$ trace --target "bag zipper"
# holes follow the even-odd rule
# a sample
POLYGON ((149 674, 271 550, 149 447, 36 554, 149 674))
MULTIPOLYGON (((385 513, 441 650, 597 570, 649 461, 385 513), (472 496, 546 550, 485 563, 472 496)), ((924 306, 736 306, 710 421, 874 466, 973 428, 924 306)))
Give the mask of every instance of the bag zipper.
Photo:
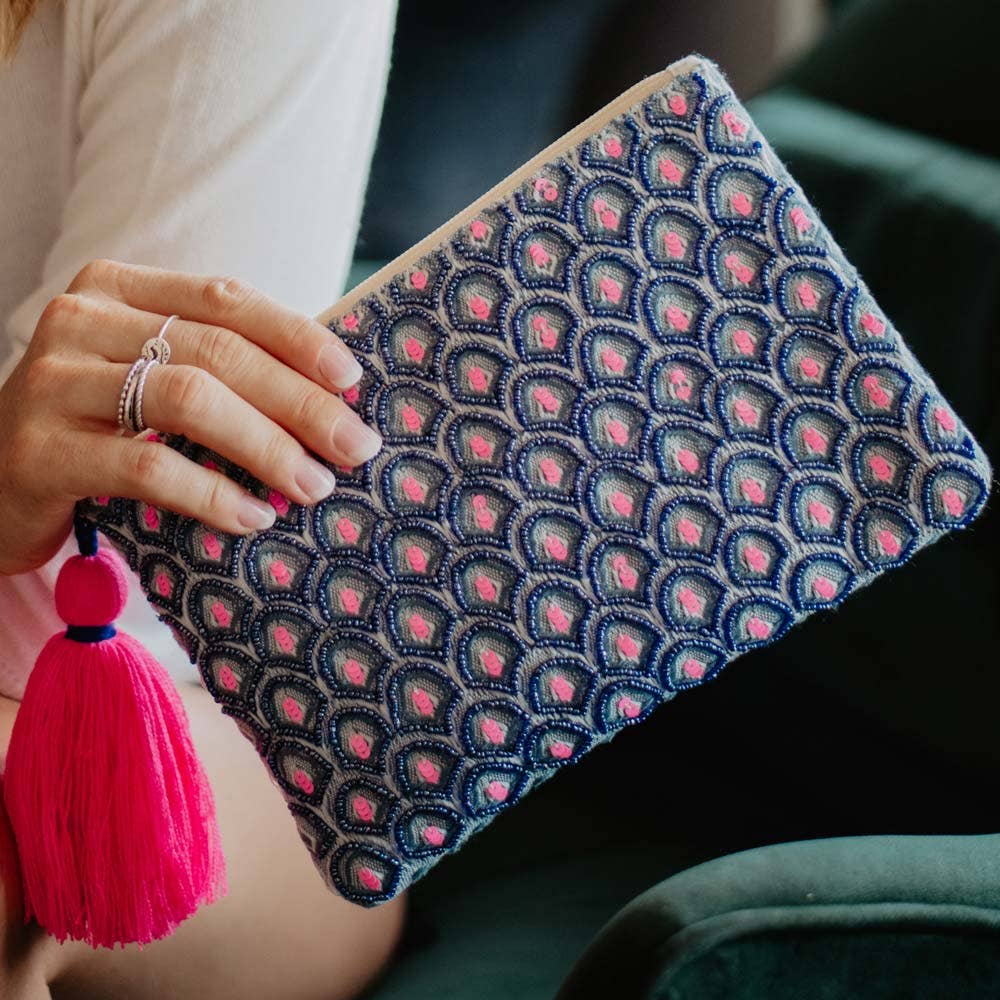
POLYGON ((560 137, 409 249, 388 263, 315 318, 326 326, 332 319, 348 311, 360 299, 381 287, 416 261, 428 254, 455 232, 471 221, 483 210, 507 196, 548 162, 554 160, 588 136, 599 131, 604 124, 652 93, 663 88, 676 77, 699 68, 702 62, 695 56, 689 56, 640 81, 560 137))

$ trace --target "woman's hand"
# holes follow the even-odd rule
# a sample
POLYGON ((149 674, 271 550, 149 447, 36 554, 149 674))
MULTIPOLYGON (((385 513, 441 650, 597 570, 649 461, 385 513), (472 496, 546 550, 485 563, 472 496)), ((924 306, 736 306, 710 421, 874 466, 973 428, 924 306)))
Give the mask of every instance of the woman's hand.
POLYGON ((151 428, 185 435, 216 451, 298 503, 315 503, 334 490, 334 478, 306 449, 337 465, 353 467, 371 458, 381 446, 380 438, 335 394, 357 382, 363 372, 349 350, 325 327, 278 304, 235 279, 202 277, 101 260, 92 262, 45 308, 25 355, 0 390, 0 574, 21 573, 44 563, 59 549, 70 530, 74 503, 85 496, 110 495, 134 498, 199 519, 223 531, 242 534, 270 526, 276 512, 221 473, 197 465, 170 448, 124 432, 117 426, 117 404, 126 375, 146 340, 155 336, 168 315, 178 314, 166 333, 171 352, 169 363, 151 368, 145 386, 142 417, 151 428))

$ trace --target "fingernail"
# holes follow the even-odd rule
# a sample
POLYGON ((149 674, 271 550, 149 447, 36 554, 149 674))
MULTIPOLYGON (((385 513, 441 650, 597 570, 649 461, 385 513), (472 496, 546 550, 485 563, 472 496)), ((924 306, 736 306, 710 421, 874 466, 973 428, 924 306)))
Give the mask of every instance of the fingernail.
POLYGON ((237 513, 237 519, 242 526, 249 530, 261 530, 269 527, 274 523, 276 516, 275 509, 265 502, 249 494, 245 494, 242 498, 237 513))
POLYGON ((296 482, 300 489, 313 501, 318 501, 328 496, 333 492, 336 482, 334 475, 325 467, 308 456, 304 456, 300 462, 295 477, 296 482))
POLYGON ((322 348, 318 360, 319 370, 323 377, 333 386, 337 388, 347 388, 359 381, 363 374, 362 368, 349 349, 338 341, 333 341, 322 348))
POLYGON ((356 466, 364 463, 378 453, 382 446, 382 440, 379 434, 367 426, 354 416, 350 415, 337 419, 332 432, 333 445, 344 457, 349 462, 356 466))

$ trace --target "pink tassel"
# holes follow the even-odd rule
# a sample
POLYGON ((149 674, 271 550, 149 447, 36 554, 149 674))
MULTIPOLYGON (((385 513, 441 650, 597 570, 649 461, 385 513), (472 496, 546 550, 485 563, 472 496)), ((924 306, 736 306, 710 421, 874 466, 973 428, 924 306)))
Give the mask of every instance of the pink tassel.
POLYGON ((16 838, 24 891, 25 921, 33 918, 61 942, 68 938, 85 941, 95 948, 147 942, 167 936, 202 904, 224 897, 228 889, 211 788, 193 746, 186 712, 170 676, 139 642, 110 625, 124 607, 129 583, 123 563, 111 550, 98 551, 94 528, 78 527, 82 555, 69 558, 60 571, 55 592, 57 611, 70 628, 47 641, 30 676, 11 736, 3 785, 4 800, 16 838))

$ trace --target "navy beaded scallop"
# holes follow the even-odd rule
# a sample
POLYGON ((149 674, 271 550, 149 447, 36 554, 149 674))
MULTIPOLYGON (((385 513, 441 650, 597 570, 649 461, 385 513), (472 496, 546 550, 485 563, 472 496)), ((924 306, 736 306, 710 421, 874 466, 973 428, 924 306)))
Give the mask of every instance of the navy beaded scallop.
POLYGON ((978 446, 911 354, 714 66, 703 61, 551 163, 329 325, 356 351, 366 375, 345 398, 384 435, 385 449, 367 466, 339 474, 336 493, 312 509, 297 506, 197 444, 170 436, 164 444, 229 473, 277 508, 274 528, 243 539, 138 502, 95 497, 80 508, 131 561, 150 600, 195 661, 212 695, 254 743, 286 797, 304 840, 330 888, 365 906, 388 900, 544 779, 681 691, 702 685, 740 652, 774 642, 808 612, 830 607, 948 530, 967 526, 985 502, 990 470, 978 446))

